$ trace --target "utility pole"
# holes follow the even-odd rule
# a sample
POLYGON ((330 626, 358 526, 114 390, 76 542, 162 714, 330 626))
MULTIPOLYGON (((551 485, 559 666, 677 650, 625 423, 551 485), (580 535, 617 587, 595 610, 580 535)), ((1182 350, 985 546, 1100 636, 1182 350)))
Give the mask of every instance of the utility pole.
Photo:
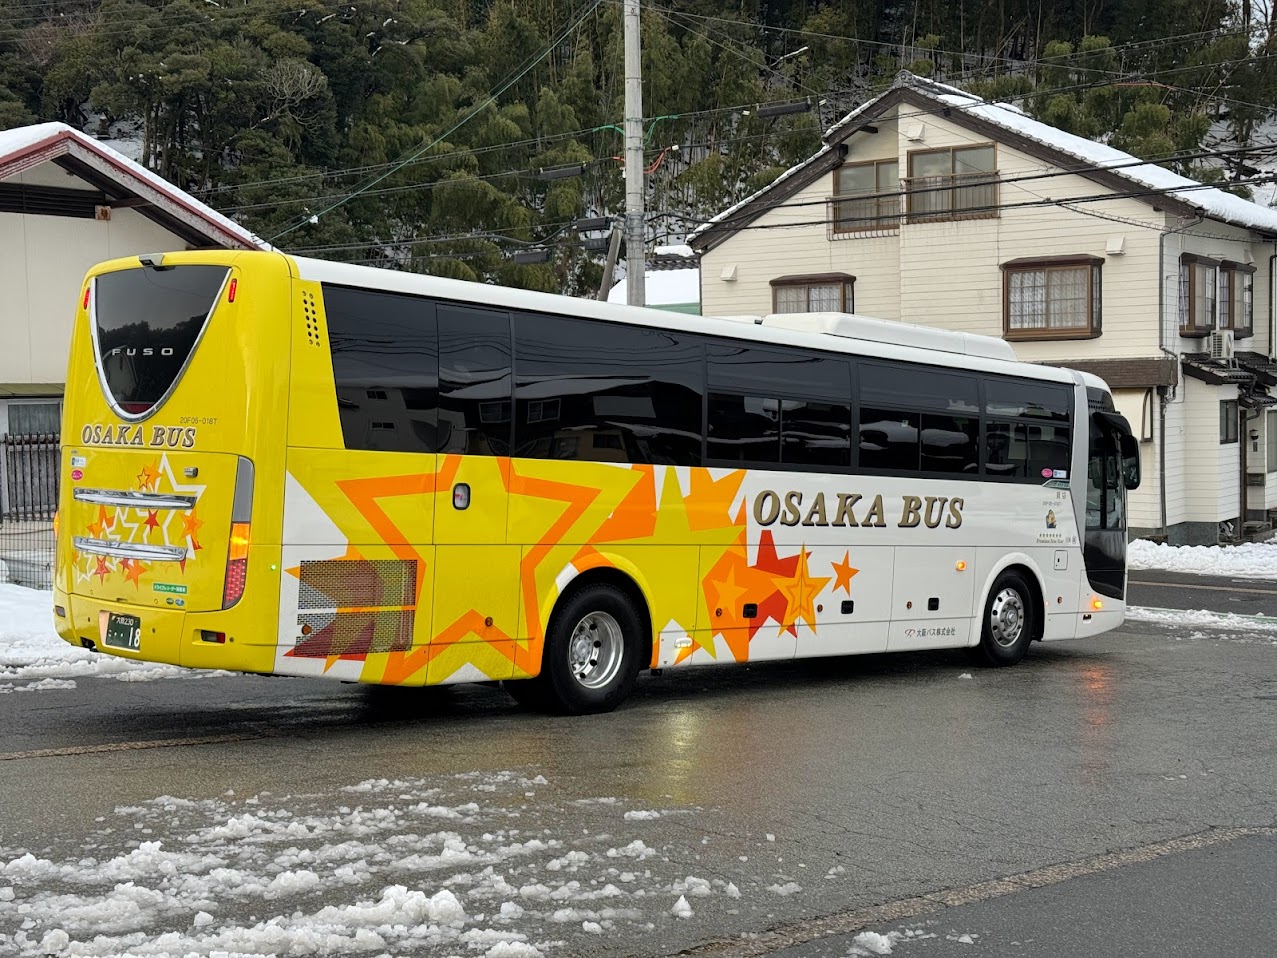
POLYGON ((618 256, 622 230, 619 224, 615 224, 612 231, 602 277, 597 297, 601 301, 606 301, 612 285, 615 266, 618 256))
POLYGON ((626 199, 625 218, 627 301, 630 305, 645 306, 645 181, 643 151, 643 115, 641 77, 640 0, 625 0, 623 21, 624 31, 624 62, 625 84, 624 111, 626 199))

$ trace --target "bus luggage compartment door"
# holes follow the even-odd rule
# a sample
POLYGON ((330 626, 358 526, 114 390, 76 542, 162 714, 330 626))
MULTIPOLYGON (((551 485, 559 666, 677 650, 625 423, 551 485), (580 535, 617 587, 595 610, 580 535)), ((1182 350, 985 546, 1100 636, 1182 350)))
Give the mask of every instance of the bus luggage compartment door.
POLYGON ((910 547, 897 550, 895 565, 895 587, 888 650, 892 652, 918 649, 965 646, 970 644, 972 616, 974 607, 976 570, 975 550, 949 547, 910 547))

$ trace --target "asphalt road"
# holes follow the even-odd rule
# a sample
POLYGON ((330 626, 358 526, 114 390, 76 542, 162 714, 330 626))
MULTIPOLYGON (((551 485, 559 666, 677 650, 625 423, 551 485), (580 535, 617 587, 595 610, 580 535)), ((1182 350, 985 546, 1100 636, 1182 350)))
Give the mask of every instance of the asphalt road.
POLYGON ((1247 578, 1198 576, 1148 570, 1129 573, 1129 600, 1131 604, 1146 607, 1189 610, 1206 610, 1244 615, 1262 615, 1277 618, 1277 581, 1247 578))
MULTIPOLYGON (((615 714, 576 720, 519 712, 499 689, 382 690, 295 679, 216 677, 138 683, 79 678, 74 689, 0 696, 0 867, 27 852, 58 867, 16 886, 17 904, 86 891, 69 876, 83 856, 128 862, 142 840, 236 855, 224 833, 235 816, 307 816, 308 827, 350 814, 351 786, 381 778, 390 825, 374 833, 383 850, 418 839, 418 831, 396 823, 419 797, 464 811, 456 832, 471 853, 485 842, 539 834, 552 844, 539 860, 501 860, 512 886, 565 880, 550 859, 578 850, 580 886, 639 890, 600 936, 545 907, 522 920, 547 955, 669 955, 688 948, 704 954, 847 955, 864 929, 897 936, 891 953, 1179 955, 1194 933, 1228 943, 1210 954, 1268 956, 1273 937, 1277 760, 1277 631, 1177 629, 1135 623, 1100 638, 1040 646, 1016 669, 981 670, 957 652, 883 656, 667 673, 642 680, 631 702, 615 714), (714 884, 686 919, 670 914, 690 875, 714 884), (637 839, 649 850, 633 861, 624 857, 637 839), (635 867, 625 884, 616 864, 635 867)), ((365 899, 392 883, 479 896, 474 867, 403 873, 407 863, 383 854, 362 886, 312 889, 296 901, 226 897, 216 920, 242 930, 273 916, 365 899)), ((188 916, 142 923, 141 940, 190 928, 188 916)), ((394 949, 393 954, 483 954, 464 944, 394 949)), ((6 875, 0 873, 0 935, 4 924, 6 875)), ((0 955, 23 951, 2 937, 0 955)))

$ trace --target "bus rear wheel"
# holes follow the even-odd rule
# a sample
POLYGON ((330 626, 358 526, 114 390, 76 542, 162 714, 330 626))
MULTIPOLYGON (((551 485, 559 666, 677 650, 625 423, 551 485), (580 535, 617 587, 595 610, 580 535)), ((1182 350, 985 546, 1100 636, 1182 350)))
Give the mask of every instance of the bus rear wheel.
POLYGON ((973 650, 976 661, 989 666, 1003 666, 1016 664, 1023 658, 1035 634, 1037 614, 1033 602, 1033 593, 1023 575, 1017 571, 1006 571, 996 579, 987 599, 982 620, 980 644, 973 650))
POLYGON ((551 618, 543 653, 541 674, 536 681, 541 687, 535 697, 543 696, 545 705, 557 712, 576 715, 606 712, 615 709, 632 691, 640 666, 639 658, 642 645, 642 619, 631 598, 623 591, 610 584, 589 585, 569 596, 551 618))

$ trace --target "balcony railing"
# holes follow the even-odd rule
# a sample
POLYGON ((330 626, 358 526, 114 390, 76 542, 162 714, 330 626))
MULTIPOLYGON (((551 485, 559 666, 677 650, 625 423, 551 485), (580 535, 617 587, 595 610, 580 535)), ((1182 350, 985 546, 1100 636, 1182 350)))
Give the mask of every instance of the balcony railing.
POLYGON ((840 239, 889 235, 896 233, 899 229, 901 210, 901 198, 896 194, 878 196, 834 196, 827 199, 828 239, 840 239))
POLYGON ((907 201, 906 222, 913 223, 990 218, 999 217, 999 177, 997 173, 980 172, 942 176, 910 177, 903 180, 907 201))

